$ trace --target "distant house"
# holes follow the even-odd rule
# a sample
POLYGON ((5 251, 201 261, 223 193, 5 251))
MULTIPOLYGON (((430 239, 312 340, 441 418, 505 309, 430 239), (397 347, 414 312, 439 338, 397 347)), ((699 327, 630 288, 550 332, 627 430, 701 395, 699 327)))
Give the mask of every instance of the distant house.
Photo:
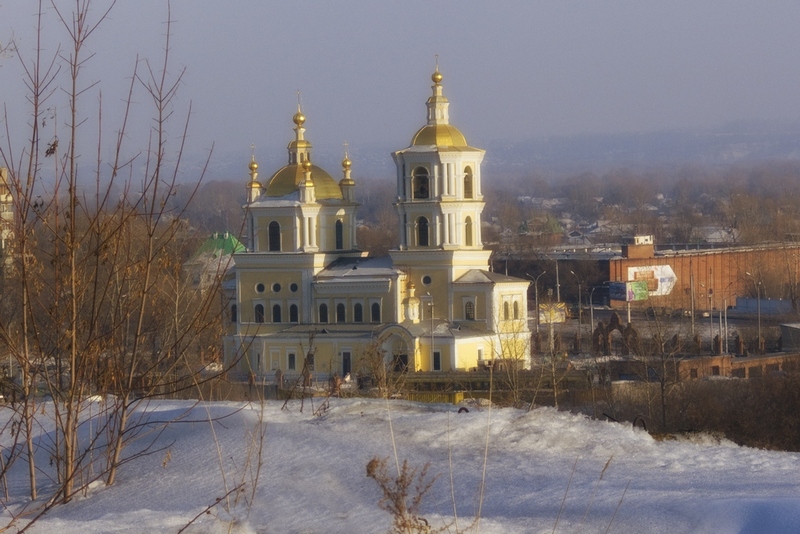
POLYGON ((192 286, 200 290, 204 291, 213 285, 217 279, 221 279, 234 265, 233 254, 245 251, 244 245, 234 236, 228 232, 212 234, 200 247, 190 260, 185 263, 184 268, 189 277, 192 286))

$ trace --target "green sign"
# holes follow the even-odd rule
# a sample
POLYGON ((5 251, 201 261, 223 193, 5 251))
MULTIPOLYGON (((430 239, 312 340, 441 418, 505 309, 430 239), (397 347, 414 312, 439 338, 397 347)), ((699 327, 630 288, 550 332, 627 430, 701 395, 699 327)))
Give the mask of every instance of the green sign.
POLYGON ((631 300, 638 301, 647 300, 649 296, 648 284, 646 280, 641 280, 639 281, 629 282, 630 288, 633 294, 633 299, 631 300))

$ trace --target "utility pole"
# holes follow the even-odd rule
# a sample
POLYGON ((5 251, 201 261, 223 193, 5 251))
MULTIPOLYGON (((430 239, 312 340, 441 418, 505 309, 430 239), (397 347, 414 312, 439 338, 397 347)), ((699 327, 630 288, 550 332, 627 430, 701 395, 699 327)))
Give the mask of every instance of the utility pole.
POLYGON ((526 272, 527 276, 534 280, 535 292, 535 303, 536 309, 535 307, 536 321, 536 330, 538 335, 540 326, 539 307, 538 286, 538 279, 548 271, 542 271, 538 276, 534 277, 530 274, 526 272))
POLYGON ((758 328, 757 332, 758 336, 757 341, 757 353, 760 354, 761 352, 761 337, 762 333, 761 326, 761 314, 760 293, 761 281, 756 282, 755 276, 749 272, 745 272, 746 275, 751 277, 752 281, 753 279, 754 286, 757 292, 757 314, 758 328))

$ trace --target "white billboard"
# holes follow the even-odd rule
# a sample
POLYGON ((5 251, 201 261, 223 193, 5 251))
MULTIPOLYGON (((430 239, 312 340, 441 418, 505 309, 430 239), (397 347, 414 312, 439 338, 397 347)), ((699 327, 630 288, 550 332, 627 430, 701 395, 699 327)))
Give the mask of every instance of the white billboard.
POLYGON ((677 282, 677 278, 673 270, 670 265, 656 265, 654 266, 646 266, 628 267, 628 280, 633 281, 643 281, 647 283, 648 294, 651 296, 661 296, 670 294, 677 282))

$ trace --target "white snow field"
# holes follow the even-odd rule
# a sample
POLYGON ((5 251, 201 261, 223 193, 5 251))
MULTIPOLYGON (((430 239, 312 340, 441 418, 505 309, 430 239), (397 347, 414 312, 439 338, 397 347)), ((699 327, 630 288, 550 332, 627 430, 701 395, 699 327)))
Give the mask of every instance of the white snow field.
MULTIPOLYGON (((382 493, 374 481, 366 477, 366 465, 373 456, 389 458, 390 473, 395 473, 393 438, 399 460, 418 468, 429 462, 429 473, 438 476, 422 507, 422 514, 433 526, 449 525, 449 532, 514 533, 800 533, 800 454, 754 450, 704 436, 688 441, 659 441, 626 425, 598 421, 545 408, 529 411, 471 406, 469 413, 457 413, 458 407, 383 400, 333 399, 322 415, 312 413, 321 403, 292 401, 284 411, 279 401, 264 404, 264 428, 259 425, 261 405, 225 402, 198 404, 186 401, 157 401, 146 406, 152 421, 177 420, 157 436, 155 446, 164 449, 123 465, 115 486, 93 485, 86 495, 54 508, 32 525, 29 532, 69 534, 177 532, 198 516, 185 533, 324 533, 371 534, 388 532, 392 517, 377 506, 382 493), (264 429, 263 464, 254 499, 250 501, 259 430, 264 429), (214 507, 216 500, 243 481, 245 489, 236 502, 223 499, 214 507), (476 523, 486 446, 485 493, 476 523)), ((15 462, 8 479, 10 497, 3 512, 4 523, 26 503, 26 463, 15 462)), ((43 482, 50 468, 44 455, 38 459, 43 482)), ((136 443, 156 437, 153 432, 136 443)))

